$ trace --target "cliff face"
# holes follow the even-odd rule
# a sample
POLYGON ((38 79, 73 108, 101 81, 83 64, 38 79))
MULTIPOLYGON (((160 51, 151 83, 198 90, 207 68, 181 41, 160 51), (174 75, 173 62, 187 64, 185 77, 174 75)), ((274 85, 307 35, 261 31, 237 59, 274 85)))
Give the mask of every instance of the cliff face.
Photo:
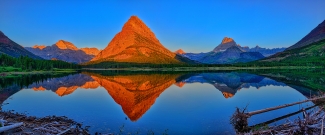
POLYGON ((117 34, 115 36, 104 50, 103 50, 94 58, 90 61, 100 61, 98 62, 105 61, 123 62, 142 63, 179 63, 181 62, 174 58, 176 54, 170 51, 163 46, 155 36, 153 32, 136 16, 132 16, 124 25, 121 31, 117 34))

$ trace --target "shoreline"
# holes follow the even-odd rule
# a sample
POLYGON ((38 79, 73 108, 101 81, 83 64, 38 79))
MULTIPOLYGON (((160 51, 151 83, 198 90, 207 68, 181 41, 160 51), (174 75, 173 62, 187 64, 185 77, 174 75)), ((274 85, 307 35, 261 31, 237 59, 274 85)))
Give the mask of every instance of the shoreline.
POLYGON ((117 71, 156 71, 197 71, 212 70, 210 71, 216 70, 214 71, 223 70, 258 70, 263 69, 261 70, 268 69, 280 69, 278 70, 285 69, 321 69, 321 67, 312 67, 294 66, 282 66, 280 67, 182 67, 164 68, 151 68, 147 67, 141 68, 103 68, 83 68, 80 70, 88 70, 99 71, 103 70, 112 71, 116 70, 117 71))
POLYGON ((17 71, 11 72, 0 72, 0 77, 6 77, 12 75, 27 75, 42 74, 46 74, 61 73, 69 73, 78 72, 78 70, 59 70, 55 71, 25 71, 21 72, 17 71))
POLYGON ((24 114, 15 113, 8 111, 2 111, 1 109, 0 113, 0 117, 3 118, 0 120, 5 125, 1 125, 0 128, 6 128, 16 124, 18 125, 17 127, 6 130, 1 133, 6 134, 59 134, 78 134, 87 135, 89 134, 88 127, 82 127, 82 124, 79 123, 73 120, 68 118, 65 116, 47 116, 43 117, 27 116, 24 114))

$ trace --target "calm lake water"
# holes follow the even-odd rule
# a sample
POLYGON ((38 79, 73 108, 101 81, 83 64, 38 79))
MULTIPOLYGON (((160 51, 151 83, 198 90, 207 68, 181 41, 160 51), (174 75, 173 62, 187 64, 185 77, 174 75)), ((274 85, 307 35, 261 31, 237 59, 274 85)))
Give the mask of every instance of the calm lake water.
MULTIPOLYGON (((1 97, 4 100, 2 109, 7 111, 11 110, 33 116, 39 116, 39 117, 51 115, 62 116, 66 116, 91 127, 90 129, 91 133, 99 132, 104 133, 119 133, 121 129, 124 134, 131 133, 147 134, 152 131, 157 134, 236 134, 230 122, 230 117, 235 112, 236 107, 243 108, 248 105, 248 111, 252 111, 307 99, 311 95, 317 94, 312 90, 291 84, 287 84, 264 76, 241 72, 189 73, 118 73, 110 74, 110 73, 95 72, 85 72, 74 74, 55 76, 32 77, 15 80, 8 80, 12 82, 2 86, 1 97)), ((253 116, 249 120, 249 126, 263 122, 297 111, 303 107, 314 106, 313 102, 308 102, 303 104, 253 116)), ((293 119, 302 114, 297 114, 288 119, 293 119)), ((285 120, 281 120, 276 123, 283 123, 285 120)))

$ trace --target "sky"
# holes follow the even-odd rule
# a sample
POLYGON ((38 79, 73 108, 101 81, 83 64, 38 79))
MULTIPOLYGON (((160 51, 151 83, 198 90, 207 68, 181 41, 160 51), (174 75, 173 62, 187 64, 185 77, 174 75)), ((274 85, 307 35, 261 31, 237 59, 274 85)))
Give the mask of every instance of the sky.
POLYGON ((219 45, 224 37, 232 37, 239 45, 244 46, 255 47, 256 45, 267 48, 287 47, 296 43, 325 19, 325 0, 231 0, 227 1, 221 0, 198 0, 188 1, 182 0, 178 1, 170 0, 151 1, 147 0, 114 0, 110 1, 102 0, 95 1, 77 0, 2 0, 0 3, 0 30, 12 40, 23 46, 44 45, 52 45, 61 39, 71 42, 79 48, 86 47, 96 47, 100 49, 104 49, 116 34, 120 31, 125 22, 133 15, 137 16, 151 29, 162 44, 171 51, 182 49, 186 52, 207 52, 219 45))

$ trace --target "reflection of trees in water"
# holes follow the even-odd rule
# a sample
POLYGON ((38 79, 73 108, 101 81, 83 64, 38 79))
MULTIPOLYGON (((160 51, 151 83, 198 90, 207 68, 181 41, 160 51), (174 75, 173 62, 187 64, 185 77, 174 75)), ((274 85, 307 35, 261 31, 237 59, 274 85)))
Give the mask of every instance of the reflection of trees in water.
POLYGON ((63 73, 59 74, 34 74, 20 75, 16 75, 8 77, 4 77, 0 78, 0 103, 1 103, 9 97, 17 92, 23 88, 28 86, 34 83, 41 83, 45 81, 46 79, 51 78, 60 77, 65 76, 71 74, 69 73, 63 73))

